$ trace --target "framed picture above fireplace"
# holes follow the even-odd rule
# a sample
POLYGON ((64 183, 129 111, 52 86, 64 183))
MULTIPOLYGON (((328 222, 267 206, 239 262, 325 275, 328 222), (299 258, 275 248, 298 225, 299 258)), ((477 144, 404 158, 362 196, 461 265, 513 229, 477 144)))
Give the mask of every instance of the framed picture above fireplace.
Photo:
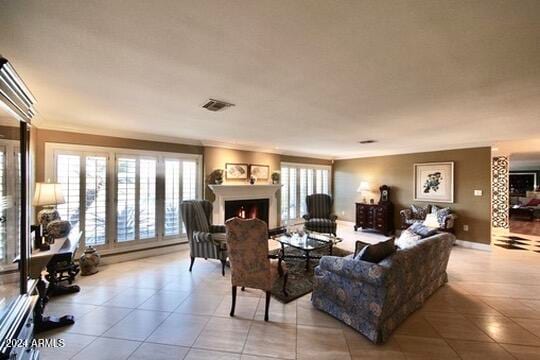
POLYGON ((246 180, 248 177, 248 164, 244 163, 226 163, 225 168, 226 179, 229 180, 246 180))
POLYGON ((250 176, 254 176, 259 180, 268 180, 269 178, 270 168, 268 165, 264 165, 250 164, 250 176))

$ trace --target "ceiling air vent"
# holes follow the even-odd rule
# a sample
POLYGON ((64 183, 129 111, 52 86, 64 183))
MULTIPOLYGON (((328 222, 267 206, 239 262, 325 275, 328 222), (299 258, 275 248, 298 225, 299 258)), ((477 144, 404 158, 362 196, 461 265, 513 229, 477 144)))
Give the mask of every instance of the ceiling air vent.
POLYGON ((363 140, 358 142, 358 143, 363 144, 371 144, 377 142, 377 140, 374 140, 370 139, 368 140, 363 140))
POLYGON ((213 99, 209 99, 208 102, 203 105, 203 108, 205 108, 210 111, 219 111, 229 107, 234 106, 234 104, 223 101, 213 99))

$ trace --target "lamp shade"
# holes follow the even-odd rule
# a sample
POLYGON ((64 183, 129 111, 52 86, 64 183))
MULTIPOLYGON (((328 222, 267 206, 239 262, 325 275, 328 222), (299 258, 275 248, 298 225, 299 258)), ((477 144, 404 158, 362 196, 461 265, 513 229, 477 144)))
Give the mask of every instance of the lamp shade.
POLYGON ((365 181, 362 181, 357 189, 357 192, 368 191, 370 190, 370 186, 369 182, 365 181))
POLYGON ((427 214, 425 221, 422 223, 426 226, 432 228, 439 228, 440 226, 439 221, 438 223, 437 215, 434 213, 429 213, 431 214, 427 214))
POLYGON ((63 195, 62 188, 61 184, 53 183, 36 183, 35 194, 34 193, 33 206, 45 206, 56 205, 66 203, 63 195))

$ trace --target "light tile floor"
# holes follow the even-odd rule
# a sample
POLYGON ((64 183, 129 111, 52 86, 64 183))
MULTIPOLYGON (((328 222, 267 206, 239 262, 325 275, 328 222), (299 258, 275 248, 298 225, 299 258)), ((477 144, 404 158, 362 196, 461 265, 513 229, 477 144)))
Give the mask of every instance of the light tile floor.
MULTIPOLYGON (((42 348, 42 359, 70 359, 150 359, 154 360, 185 359, 243 359, 248 360, 274 358, 291 359, 540 359, 540 254, 494 248, 489 252, 454 247, 448 269, 450 282, 430 298, 423 308, 413 314, 384 345, 375 346, 361 335, 329 316, 313 308, 308 295, 286 305, 273 300, 270 307, 270 323, 263 322, 264 300, 260 291, 248 290, 239 294, 235 319, 228 316, 230 301, 230 279, 221 275, 219 262, 197 260, 192 274, 188 272, 189 259, 187 251, 106 266, 96 275, 77 279, 83 290, 78 294, 53 299, 47 308, 47 312, 57 314, 70 313, 76 316, 76 324, 71 327, 46 333, 40 336, 64 338, 66 348, 42 348)), ((353 249, 355 239, 370 242, 380 241, 382 236, 353 232, 351 225, 340 223, 339 232, 346 240, 339 247, 353 249)))

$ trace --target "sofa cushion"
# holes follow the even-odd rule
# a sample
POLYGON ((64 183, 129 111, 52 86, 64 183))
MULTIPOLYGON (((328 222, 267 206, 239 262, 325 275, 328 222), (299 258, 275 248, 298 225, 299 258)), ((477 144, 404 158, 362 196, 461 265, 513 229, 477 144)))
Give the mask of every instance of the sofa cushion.
POLYGON ((416 223, 411 225, 408 229, 409 230, 418 235, 419 235, 423 238, 425 238, 433 235, 437 233, 437 229, 431 228, 427 226, 422 223, 416 223))
POLYGON ((399 238, 395 241, 395 245, 400 249, 404 249, 412 247, 416 245, 418 241, 422 239, 423 238, 419 235, 408 229, 404 230, 403 230, 399 238))
POLYGON ((365 261, 373 263, 378 263, 394 253, 396 249, 395 246, 395 239, 393 238, 386 241, 380 242, 376 244, 366 246, 357 254, 356 259, 365 261))

